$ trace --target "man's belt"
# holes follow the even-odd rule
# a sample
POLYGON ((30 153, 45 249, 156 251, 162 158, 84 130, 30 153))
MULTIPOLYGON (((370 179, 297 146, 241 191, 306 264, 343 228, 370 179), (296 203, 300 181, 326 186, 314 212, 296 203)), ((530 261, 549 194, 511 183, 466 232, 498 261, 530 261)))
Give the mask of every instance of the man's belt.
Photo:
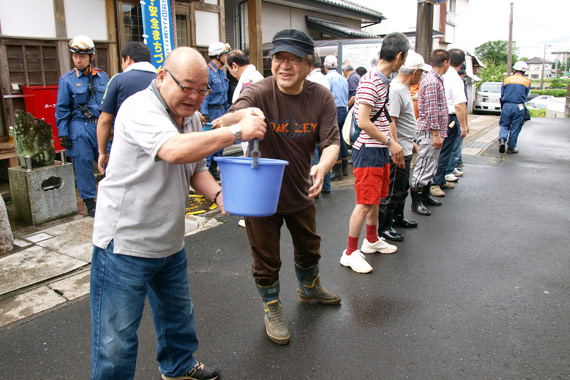
POLYGON ((72 118, 73 121, 77 121, 85 123, 97 124, 98 122, 98 118, 92 118, 88 119, 80 118, 72 118))
POLYGON ((219 109, 225 110, 224 109, 227 107, 224 105, 208 105, 208 108, 219 109))

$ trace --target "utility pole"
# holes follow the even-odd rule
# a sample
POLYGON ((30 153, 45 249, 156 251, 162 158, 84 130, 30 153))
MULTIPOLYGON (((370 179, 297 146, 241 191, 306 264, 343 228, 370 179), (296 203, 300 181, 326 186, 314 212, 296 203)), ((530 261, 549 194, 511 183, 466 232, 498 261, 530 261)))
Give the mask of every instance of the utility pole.
POLYGON ((513 4, 511 1, 510 6, 510 11, 509 32, 508 50, 507 65, 507 76, 511 76, 512 72, 512 43, 513 21, 513 4))
POLYGON ((418 0, 417 13, 416 32, 415 51, 424 57, 425 62, 429 62, 433 45, 433 10, 434 6, 424 0, 418 0))
POLYGON ((546 51, 547 46, 551 46, 546 44, 545 43, 544 50, 542 65, 541 76, 540 89, 543 90, 544 80, 545 63, 546 51))

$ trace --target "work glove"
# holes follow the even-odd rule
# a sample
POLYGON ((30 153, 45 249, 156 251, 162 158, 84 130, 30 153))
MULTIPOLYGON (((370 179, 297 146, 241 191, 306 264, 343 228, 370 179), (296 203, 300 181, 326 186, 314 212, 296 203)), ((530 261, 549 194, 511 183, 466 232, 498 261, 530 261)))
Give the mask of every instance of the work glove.
POLYGON ((71 140, 69 137, 70 136, 61 136, 60 139, 60 143, 63 147, 67 149, 71 149, 72 145, 71 140))

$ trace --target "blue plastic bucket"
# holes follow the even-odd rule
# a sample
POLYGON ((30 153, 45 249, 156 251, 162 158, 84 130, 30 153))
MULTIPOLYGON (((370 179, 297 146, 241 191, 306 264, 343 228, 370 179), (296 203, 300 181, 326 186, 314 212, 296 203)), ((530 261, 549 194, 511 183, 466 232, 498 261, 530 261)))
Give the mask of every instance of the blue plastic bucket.
POLYGON ((221 172, 224 208, 226 212, 236 215, 257 217, 271 215, 276 213, 284 170, 289 161, 274 159, 258 158, 258 168, 252 168, 253 161, 252 157, 213 157, 218 163, 221 172))
POLYGON ((203 123, 202 126, 202 131, 205 131, 212 130, 213 123, 203 123))

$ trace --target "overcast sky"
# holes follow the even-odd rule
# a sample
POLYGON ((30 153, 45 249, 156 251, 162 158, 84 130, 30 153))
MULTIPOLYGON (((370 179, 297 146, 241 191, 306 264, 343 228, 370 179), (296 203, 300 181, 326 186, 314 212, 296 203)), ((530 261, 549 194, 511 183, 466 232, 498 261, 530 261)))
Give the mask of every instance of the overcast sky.
MULTIPOLYGON (((461 15, 460 22, 466 22, 469 29, 466 49, 472 50, 484 42, 496 40, 508 40, 508 31, 510 8, 510 3, 513 3, 514 18, 513 23, 513 39, 519 49, 520 56, 531 58, 536 56, 543 57, 545 44, 552 45, 546 48, 547 60, 551 51, 570 51, 570 0, 469 0, 469 15, 461 15)), ((349 0, 382 12, 382 2, 391 0, 349 0)))

